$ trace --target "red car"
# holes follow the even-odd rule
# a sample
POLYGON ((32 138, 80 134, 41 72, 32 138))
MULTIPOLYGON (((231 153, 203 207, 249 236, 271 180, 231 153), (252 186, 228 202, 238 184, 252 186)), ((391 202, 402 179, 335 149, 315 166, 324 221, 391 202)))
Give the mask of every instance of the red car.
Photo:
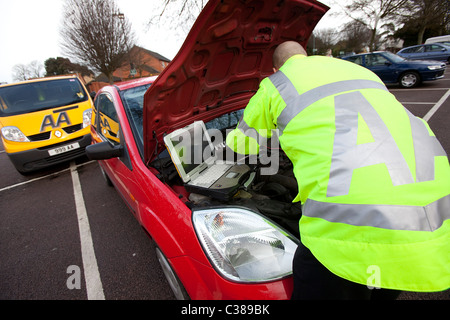
POLYGON ((90 159, 98 159, 106 180, 114 185, 144 229, 157 244, 157 256, 177 299, 289 299, 292 291, 292 259, 298 243, 299 208, 291 201, 298 191, 290 160, 275 148, 268 157, 276 166, 276 174, 261 174, 270 164, 264 161, 230 164, 239 170, 216 175, 213 185, 204 187, 192 186, 197 176, 206 176, 203 171, 192 174, 209 155, 214 154, 214 160, 207 167, 223 162, 225 133, 235 128, 249 99, 257 91, 260 81, 272 73, 272 54, 277 45, 288 39, 298 40, 304 47, 313 29, 328 8, 315 0, 267 0, 263 1, 211 0, 202 11, 178 54, 158 78, 146 78, 103 88, 97 93, 92 120, 93 144, 86 149, 90 159), (203 128, 199 143, 203 157, 191 162, 185 157, 189 147, 187 135, 192 128, 203 128))

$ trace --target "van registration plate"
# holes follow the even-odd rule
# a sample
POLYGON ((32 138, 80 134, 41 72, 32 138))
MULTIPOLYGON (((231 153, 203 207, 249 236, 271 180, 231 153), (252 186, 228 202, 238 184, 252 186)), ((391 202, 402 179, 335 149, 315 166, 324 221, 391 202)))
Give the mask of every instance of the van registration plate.
POLYGON ((80 148, 80 147, 79 143, 74 143, 68 145, 62 146, 52 149, 48 150, 50 156, 52 156, 67 152, 75 149, 80 148))

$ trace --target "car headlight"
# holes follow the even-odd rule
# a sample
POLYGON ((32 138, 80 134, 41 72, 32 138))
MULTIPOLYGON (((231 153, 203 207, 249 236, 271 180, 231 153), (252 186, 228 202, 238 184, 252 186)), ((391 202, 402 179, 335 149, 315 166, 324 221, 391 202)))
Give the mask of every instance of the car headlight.
POLYGON ((429 65, 428 68, 430 70, 437 70, 443 68, 439 65, 429 65))
POLYGON ((226 278, 233 281, 242 282, 264 282, 279 279, 292 274, 292 260, 298 244, 298 240, 259 214, 242 208, 216 208, 193 211, 193 222, 198 237, 203 248, 216 270, 226 278))
POLYGON ((6 140, 17 142, 30 142, 29 140, 17 127, 13 126, 6 126, 8 127, 4 127, 0 130, 3 136, 6 140))
POLYGON ((83 128, 90 126, 91 122, 92 113, 92 109, 88 109, 83 112, 83 128))

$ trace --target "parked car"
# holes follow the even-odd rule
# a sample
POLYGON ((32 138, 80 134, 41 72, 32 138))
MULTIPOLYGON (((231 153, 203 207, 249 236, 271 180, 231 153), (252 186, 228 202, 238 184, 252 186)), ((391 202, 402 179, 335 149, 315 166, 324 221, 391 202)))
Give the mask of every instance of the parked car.
POLYGON ((417 86, 423 81, 430 81, 443 78, 446 66, 445 63, 434 61, 408 60, 390 52, 381 51, 383 52, 377 52, 360 54, 344 57, 342 59, 347 60, 365 67, 377 74, 384 83, 398 83, 405 88, 411 88, 417 86))
POLYGON ((431 44, 418 45, 404 48, 397 52, 398 55, 407 59, 416 60, 435 60, 450 63, 450 46, 443 43, 433 43, 431 44))
POLYGON ((24 174, 85 155, 85 147, 91 143, 90 126, 92 100, 82 82, 75 76, 48 77, 0 86, 0 122, 1 136, 5 151, 12 163, 19 172, 24 174))
MULTIPOLYGON (((194 123, 204 123, 208 131, 215 132, 217 136, 206 144, 214 144, 208 151, 225 149, 219 135, 236 126, 248 101, 257 90, 262 79, 272 73, 272 56, 274 48, 285 40, 299 39, 305 45, 314 27, 329 8, 316 1, 294 0, 271 0, 255 2, 235 0, 210 0, 202 11, 177 55, 156 80, 152 78, 104 87, 97 93, 91 128, 93 144, 86 149, 90 159, 97 159, 108 181, 114 185, 144 229, 156 243, 156 254, 176 298, 207 299, 289 299, 292 291, 292 259, 298 243, 298 223, 300 212, 291 201, 297 192, 291 163, 284 154, 275 153, 280 169, 276 175, 261 176, 262 163, 241 164, 247 171, 238 182, 240 187, 232 191, 230 199, 217 198, 215 194, 189 192, 166 147, 164 138, 194 123)), ((234 175, 226 175, 226 179, 234 179, 234 175)))

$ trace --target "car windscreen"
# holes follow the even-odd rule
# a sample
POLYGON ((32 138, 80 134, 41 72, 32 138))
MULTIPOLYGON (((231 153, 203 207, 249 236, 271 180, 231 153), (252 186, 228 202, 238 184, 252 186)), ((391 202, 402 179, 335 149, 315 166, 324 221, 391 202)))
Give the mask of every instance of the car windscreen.
POLYGON ((73 78, 69 79, 62 79, 33 82, 9 86, 0 87, 0 116, 8 116, 17 115, 54 108, 77 103, 83 102, 88 100, 88 96, 78 79, 73 78))
POLYGON ((389 52, 385 51, 387 52, 382 53, 384 54, 386 58, 390 59, 392 62, 397 63, 404 61, 405 59, 393 53, 389 52))
POLYGON ((148 88, 150 87, 151 83, 145 85, 131 88, 120 91, 120 95, 132 130, 138 147, 141 153, 143 148, 143 105, 144 95, 148 88))

